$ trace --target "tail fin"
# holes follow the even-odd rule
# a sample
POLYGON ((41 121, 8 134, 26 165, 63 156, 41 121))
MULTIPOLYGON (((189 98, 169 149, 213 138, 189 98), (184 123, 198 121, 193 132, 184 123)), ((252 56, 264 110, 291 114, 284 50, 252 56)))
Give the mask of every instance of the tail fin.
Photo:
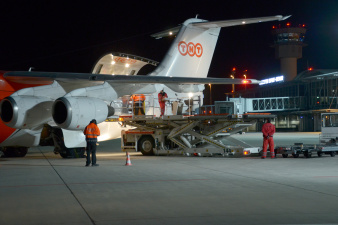
POLYGON ((173 43, 169 49, 160 65, 151 73, 148 75, 159 76, 184 77, 207 77, 209 69, 214 52, 221 27, 226 27, 254 23, 264 22, 276 20, 283 20, 289 17, 277 16, 273 16, 271 17, 264 17, 244 19, 222 21, 208 22, 208 21, 195 18, 186 20, 181 27, 173 43))

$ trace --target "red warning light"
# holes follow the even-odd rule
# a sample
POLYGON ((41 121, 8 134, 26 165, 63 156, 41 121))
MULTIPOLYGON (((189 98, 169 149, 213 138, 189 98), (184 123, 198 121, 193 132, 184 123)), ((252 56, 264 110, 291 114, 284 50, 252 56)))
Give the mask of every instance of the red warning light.
POLYGON ((236 71, 236 69, 237 68, 233 67, 232 71, 236 71))
POLYGON ((243 80, 242 83, 247 84, 248 82, 248 80, 243 80))
POLYGON ((305 27, 305 24, 303 24, 302 27, 305 27))
POLYGON ((314 68, 310 67, 309 66, 308 71, 312 71, 313 69, 314 68))
POLYGON ((273 27, 272 25, 272 29, 276 29, 276 28, 275 24, 273 27))
POLYGON ((289 22, 285 25, 288 27, 291 25, 289 22))

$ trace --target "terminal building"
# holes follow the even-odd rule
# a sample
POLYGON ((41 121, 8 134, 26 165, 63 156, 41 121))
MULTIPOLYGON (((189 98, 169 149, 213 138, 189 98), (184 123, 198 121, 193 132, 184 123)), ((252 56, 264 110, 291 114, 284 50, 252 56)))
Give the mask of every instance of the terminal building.
MULTIPOLYGON (((314 70, 310 69, 297 74, 297 59, 302 58, 302 48, 307 45, 304 42, 304 37, 306 30, 304 26, 294 27, 290 27, 288 23, 286 28, 276 27, 272 31, 275 40, 274 45, 276 58, 280 59, 281 71, 282 76, 263 80, 262 85, 235 92, 234 97, 229 99, 231 101, 239 101, 243 102, 245 108, 244 112, 266 112, 278 115, 274 121, 277 131, 296 131, 309 132, 321 130, 321 113, 326 112, 338 112, 338 93, 338 70, 332 70, 318 69, 314 70)), ((259 130, 262 124, 257 124, 254 129, 259 130)))

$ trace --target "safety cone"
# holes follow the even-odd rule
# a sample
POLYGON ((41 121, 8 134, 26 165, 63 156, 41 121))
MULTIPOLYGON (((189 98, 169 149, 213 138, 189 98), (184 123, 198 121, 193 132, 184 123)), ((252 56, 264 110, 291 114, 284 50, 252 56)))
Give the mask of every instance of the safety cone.
POLYGON ((126 152, 126 155, 127 157, 125 166, 131 166, 132 164, 131 163, 130 156, 128 152, 126 152))

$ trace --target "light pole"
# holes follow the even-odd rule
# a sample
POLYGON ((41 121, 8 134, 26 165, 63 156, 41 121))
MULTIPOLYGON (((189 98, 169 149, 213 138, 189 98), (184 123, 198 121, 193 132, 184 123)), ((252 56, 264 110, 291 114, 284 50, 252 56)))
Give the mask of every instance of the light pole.
POLYGON ((210 90, 210 105, 212 105, 212 95, 211 88, 211 84, 209 84, 210 90))
MULTIPOLYGON (((245 84, 245 91, 246 89, 246 82, 245 80, 244 86, 245 84)), ((243 75, 245 79, 246 80, 246 74, 243 75)))
MULTIPOLYGON (((233 79, 235 78, 236 70, 236 69, 237 68, 233 67, 230 77, 233 79)), ((232 84, 232 88, 233 98, 235 95, 235 84, 232 84)))
MULTIPOLYGON (((236 85, 232 84, 232 92, 234 95, 235 91, 235 86, 236 85)), ((234 75, 230 75, 231 78, 234 79, 234 75)))

